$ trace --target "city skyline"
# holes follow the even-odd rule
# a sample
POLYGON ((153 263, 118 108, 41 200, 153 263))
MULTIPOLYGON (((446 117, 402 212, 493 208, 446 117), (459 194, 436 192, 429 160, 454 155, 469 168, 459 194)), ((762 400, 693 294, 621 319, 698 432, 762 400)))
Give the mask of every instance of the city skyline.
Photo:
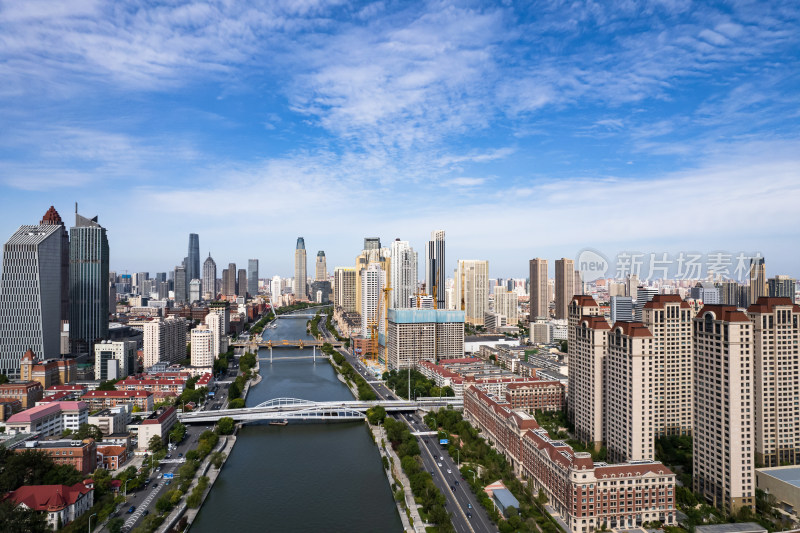
POLYGON ((449 274, 459 257, 489 260, 494 272, 523 278, 529 258, 572 258, 586 246, 612 256, 618 252, 757 251, 769 259, 768 272, 799 276, 800 251, 785 245, 800 221, 795 206, 800 195, 800 137, 797 132, 799 8, 791 2, 702 6, 682 2, 571 4, 544 3, 528 8, 488 4, 336 5, 322 3, 276 5, 137 6, 116 11, 111 4, 87 3, 70 7, 15 2, 0 9, 0 29, 8 38, 0 52, 4 66, 2 150, 0 154, 0 234, 7 236, 51 205, 68 214, 74 201, 103 220, 113 247, 112 270, 165 271, 182 261, 188 233, 202 235, 201 257, 211 251, 221 264, 257 257, 263 273, 291 274, 292 264, 283 258, 297 235, 304 235, 311 250, 326 249, 329 267, 350 264, 365 234, 380 235, 386 243, 398 237, 421 251, 431 229, 446 229, 449 274), (646 206, 663 207, 670 223, 647 224, 646 206), (335 213, 336 224, 329 224, 332 206, 355 204, 360 208, 335 213), (139 216, 118 208, 120 189, 139 216), (257 223, 266 214, 268 236, 257 223), (231 230, 233 216, 246 222, 231 230))

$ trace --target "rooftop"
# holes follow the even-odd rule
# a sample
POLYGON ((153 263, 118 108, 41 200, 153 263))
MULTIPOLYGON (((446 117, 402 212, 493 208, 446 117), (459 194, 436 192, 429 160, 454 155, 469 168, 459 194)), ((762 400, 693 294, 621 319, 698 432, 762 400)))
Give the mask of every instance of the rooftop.
POLYGON ((766 533, 766 529, 757 523, 749 522, 747 523, 730 523, 713 525, 697 526, 695 529, 696 533, 758 533, 762 532, 766 533))
POLYGON ((799 488, 800 488, 800 466, 795 465, 791 466, 764 468, 757 469, 757 473, 767 475, 799 488))

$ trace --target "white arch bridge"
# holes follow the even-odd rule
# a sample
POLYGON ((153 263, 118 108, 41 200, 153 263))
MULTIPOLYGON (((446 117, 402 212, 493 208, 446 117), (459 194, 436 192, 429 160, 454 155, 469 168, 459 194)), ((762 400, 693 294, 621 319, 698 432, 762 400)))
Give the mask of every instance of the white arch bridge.
POLYGON ((400 400, 356 401, 334 401, 318 402, 293 398, 276 398, 253 407, 181 413, 177 416, 182 423, 216 423, 220 418, 229 417, 235 421, 245 423, 249 422, 281 420, 324 421, 343 421, 364 420, 368 409, 377 405, 383 406, 387 412, 412 412, 418 410, 429 410, 449 406, 458 409, 463 408, 463 401, 452 398, 418 398, 414 401, 400 400))

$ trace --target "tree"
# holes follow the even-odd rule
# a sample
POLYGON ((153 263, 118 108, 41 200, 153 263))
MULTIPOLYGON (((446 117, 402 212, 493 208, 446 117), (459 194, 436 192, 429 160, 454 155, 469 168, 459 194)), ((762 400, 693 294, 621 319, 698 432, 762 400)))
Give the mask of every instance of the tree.
POLYGON ((224 462, 227 455, 223 452, 218 451, 212 453, 210 457, 210 462, 215 468, 220 469, 224 462))
POLYGON ((369 409, 366 412, 369 423, 373 425, 377 425, 382 423, 386 416, 386 412, 383 406, 378 405, 374 407, 369 409))
POLYGON ((233 409, 244 408, 245 406, 245 400, 241 398, 237 398, 232 400, 229 402, 228 408, 233 409))
POLYGON ((220 434, 227 435, 232 434, 234 430, 235 424, 233 419, 229 417, 221 417, 218 422, 218 431, 220 434))
POLYGON ((176 423, 170 432, 170 438, 171 442, 176 443, 182 441, 186 434, 187 429, 185 425, 180 422, 176 422, 176 423))
POLYGON ((108 528, 111 533, 121 533, 124 523, 124 519, 120 517, 115 517, 108 522, 108 528))
POLYGON ((148 451, 154 454, 164 449, 164 444, 162 439, 160 435, 153 435, 153 437, 149 440, 148 445, 148 451))
POLYGON ((51 532, 51 530, 43 513, 17 506, 14 502, 7 500, 0 503, 0 524, 2 524, 3 531, 16 532, 39 533, 51 532))
POLYGON ((89 438, 91 438, 97 441, 102 440, 103 435, 101 431, 98 426, 84 423, 79 426, 78 430, 74 433, 73 438, 76 440, 83 440, 89 438))
POLYGON ((562 352, 567 353, 568 349, 568 341, 566 340, 562 340, 561 342, 560 349, 562 352))
POLYGON ((4 374, 0 374, 0 385, 5 384, 6 384, 9 382, 9 378, 4 374))
POLYGON ((101 391, 115 391, 116 389, 115 385, 117 381, 111 380, 105 380, 107 381, 102 381, 99 385, 96 390, 101 391))

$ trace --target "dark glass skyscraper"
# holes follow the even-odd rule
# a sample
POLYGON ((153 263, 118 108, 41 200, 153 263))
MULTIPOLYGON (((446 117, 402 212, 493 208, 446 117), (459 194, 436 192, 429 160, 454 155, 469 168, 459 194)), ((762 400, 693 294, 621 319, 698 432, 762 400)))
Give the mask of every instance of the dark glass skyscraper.
POLYGON ((71 349, 74 353, 92 352, 95 342, 108 338, 109 308, 109 247, 105 228, 99 225, 97 217, 90 219, 83 217, 76 212, 76 224, 70 230, 70 263, 69 267, 70 285, 70 325, 69 330, 71 349))
POLYGON ((198 234, 190 233, 189 238, 188 252, 187 261, 185 266, 186 270, 186 276, 187 280, 197 279, 201 279, 199 248, 199 238, 198 234))
POLYGON ((251 298, 258 294, 259 259, 248 259, 247 280, 247 291, 251 298))
POLYGON ((425 270, 426 288, 427 292, 435 299, 437 309, 445 309, 445 297, 446 293, 445 286, 446 281, 445 264, 445 234, 444 230, 438 230, 431 233, 431 240, 428 241, 425 270), (436 287, 436 294, 434 294, 434 284, 436 287))

